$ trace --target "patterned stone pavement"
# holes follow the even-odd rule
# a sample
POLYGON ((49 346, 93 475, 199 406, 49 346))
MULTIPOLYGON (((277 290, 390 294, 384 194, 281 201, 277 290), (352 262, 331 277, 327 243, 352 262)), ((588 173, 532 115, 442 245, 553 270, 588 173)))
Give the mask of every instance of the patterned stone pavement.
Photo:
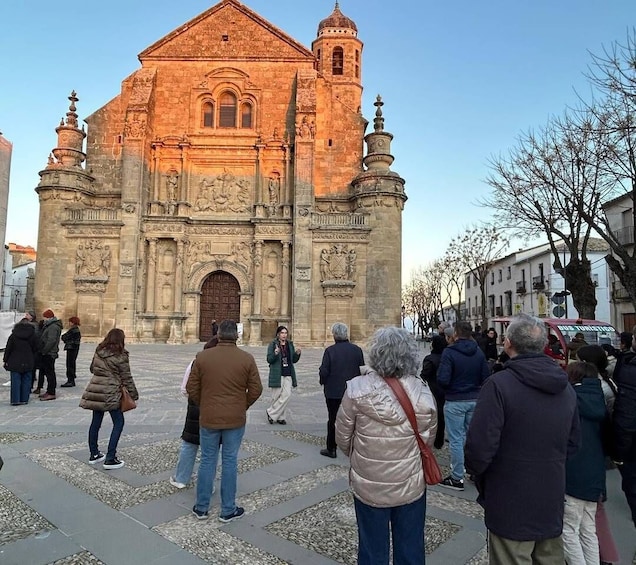
MULTIPOLYGON (((248 427, 240 455, 238 503, 247 509, 244 519, 225 525, 213 519, 218 509, 218 494, 214 494, 210 521, 199 522, 189 513, 195 496, 192 485, 180 491, 167 482, 176 464, 186 404, 178 389, 185 367, 201 347, 197 345, 130 345, 131 366, 141 396, 137 409, 127 415, 118 455, 127 462, 123 469, 112 471, 89 465, 86 438, 91 413, 78 408, 79 397, 88 379, 88 368, 94 345, 83 344, 78 362, 78 388, 59 390, 58 400, 43 403, 35 399, 26 406, 10 407, 8 387, 0 387, 0 451, 6 463, 0 475, 0 562, 4 565, 155 564, 286 564, 319 565, 356 563, 357 537, 352 499, 347 487, 347 460, 341 453, 336 460, 321 457, 318 452, 324 441, 326 411, 317 372, 323 350, 305 349, 297 366, 299 386, 294 392, 287 426, 268 425, 264 412, 270 395, 267 389, 248 414, 248 427)), ((474 501, 476 493, 470 483, 463 493, 449 492, 440 487, 430 487, 427 497, 426 551, 428 564, 479 564, 487 562, 482 510, 474 501)), ((264 347, 245 347, 255 356, 265 387, 268 379, 264 347)), ((627 510, 619 506, 620 514, 612 518, 628 531, 627 510)), ((104 448, 111 428, 106 418, 100 439, 104 448)), ((625 563, 631 563, 635 548, 625 543, 625 563)), ((440 453, 440 463, 447 464, 447 453, 440 453)), ((62 357, 57 364, 61 372, 64 364, 62 357)))

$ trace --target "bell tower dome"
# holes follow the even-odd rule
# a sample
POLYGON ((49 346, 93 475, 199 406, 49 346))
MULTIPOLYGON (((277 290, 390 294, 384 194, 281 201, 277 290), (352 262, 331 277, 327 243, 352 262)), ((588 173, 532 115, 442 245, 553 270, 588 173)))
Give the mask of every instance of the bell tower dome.
POLYGON ((318 24, 317 37, 312 43, 312 50, 316 58, 316 69, 320 75, 335 83, 350 83, 361 85, 362 57, 363 43, 357 38, 358 30, 354 21, 342 13, 337 0, 333 12, 318 24))

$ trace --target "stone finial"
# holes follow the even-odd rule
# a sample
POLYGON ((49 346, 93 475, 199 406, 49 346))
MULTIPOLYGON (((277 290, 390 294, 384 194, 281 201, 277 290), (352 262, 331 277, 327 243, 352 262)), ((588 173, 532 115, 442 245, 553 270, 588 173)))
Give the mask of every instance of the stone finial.
POLYGON ((77 96, 75 91, 73 90, 68 98, 70 101, 69 111, 66 115, 66 125, 77 128, 78 124, 78 116, 76 112, 76 102, 79 100, 77 96))
POLYGON ((375 114, 374 123, 374 129, 376 132, 380 132, 384 131, 384 119, 382 113, 382 109, 381 109, 384 104, 380 95, 378 94, 376 98, 376 102, 374 104, 377 109, 375 114))

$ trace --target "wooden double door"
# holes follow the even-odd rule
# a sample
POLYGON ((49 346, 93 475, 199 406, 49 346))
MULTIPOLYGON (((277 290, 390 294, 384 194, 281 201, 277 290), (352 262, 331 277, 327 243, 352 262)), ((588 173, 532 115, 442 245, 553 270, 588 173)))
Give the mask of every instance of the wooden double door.
POLYGON ((208 276, 202 286, 200 308, 199 337, 201 341, 208 341, 212 334, 211 326, 214 319, 219 324, 224 320, 233 320, 240 323, 240 287, 236 278, 227 272, 217 271, 208 276))

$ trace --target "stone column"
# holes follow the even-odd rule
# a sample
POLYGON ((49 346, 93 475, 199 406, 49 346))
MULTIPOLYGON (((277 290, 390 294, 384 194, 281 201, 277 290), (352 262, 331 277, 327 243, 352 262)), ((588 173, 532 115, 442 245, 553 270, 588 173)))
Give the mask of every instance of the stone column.
POLYGON ((286 241, 282 241, 282 278, 281 301, 281 306, 280 311, 282 317, 288 317, 289 301, 290 275, 290 242, 286 241))
POLYGON ((156 268, 157 242, 157 238, 151 238, 149 241, 148 264, 147 279, 146 306, 146 313, 154 313, 155 307, 156 268))
POLYGON ((262 241, 255 241, 254 260, 254 315, 261 316, 262 302, 262 241))
POLYGON ((183 276, 183 260, 185 243, 181 238, 176 240, 177 249, 176 258, 175 281, 174 311, 178 313, 182 313, 182 298, 183 276))
POLYGON ((155 144, 152 147, 153 164, 152 187, 152 191, 150 197, 151 202, 158 200, 159 196, 159 187, 161 175, 159 168, 159 163, 158 148, 155 144))

